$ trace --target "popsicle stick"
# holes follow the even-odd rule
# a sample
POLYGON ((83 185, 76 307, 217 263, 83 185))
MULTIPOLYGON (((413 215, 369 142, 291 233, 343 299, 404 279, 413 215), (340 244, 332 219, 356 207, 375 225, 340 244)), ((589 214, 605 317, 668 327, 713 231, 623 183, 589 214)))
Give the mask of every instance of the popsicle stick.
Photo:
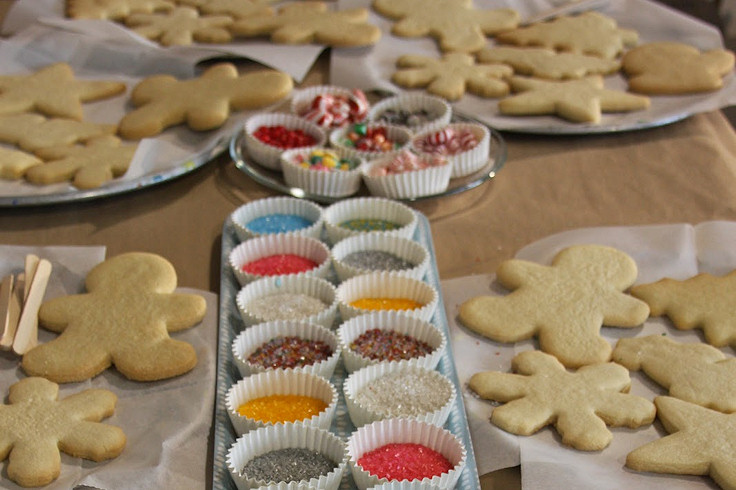
POLYGON ((12 346, 15 333, 16 325, 11 324, 10 310, 13 294, 13 290, 15 279, 14 275, 11 274, 4 277, 0 283, 0 332, 2 332, 0 336, 0 349, 5 350, 9 350, 12 346))
POLYGON ((24 273, 20 273, 15 277, 14 286, 9 307, 9 318, 8 322, 12 329, 12 337, 10 337, 8 349, 10 349, 14 340, 18 325, 24 301, 25 275, 24 273))
POLYGON ((25 258, 25 265, 24 263, 26 281, 24 287, 23 301, 25 302, 29 294, 29 290, 35 274, 36 269, 41 258, 33 254, 27 254, 25 258))
POLYGON ((20 355, 25 353, 37 344, 37 320, 38 311, 42 302, 51 272, 51 263, 45 259, 40 259, 30 284, 29 291, 24 304, 13 344, 13 351, 20 355))
POLYGON ((568 2, 556 7, 531 16, 523 21, 523 25, 527 25, 543 21, 564 15, 579 13, 586 11, 600 9, 606 6, 609 2, 609 0, 579 0, 568 2))

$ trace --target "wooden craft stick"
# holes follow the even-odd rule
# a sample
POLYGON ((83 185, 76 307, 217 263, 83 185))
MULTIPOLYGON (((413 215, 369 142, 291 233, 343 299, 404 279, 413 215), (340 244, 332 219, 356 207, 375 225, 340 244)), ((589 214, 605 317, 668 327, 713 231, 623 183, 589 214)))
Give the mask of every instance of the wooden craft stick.
POLYGON ((23 306, 20 319, 13 344, 13 351, 17 354, 22 355, 37 344, 38 311, 42 302, 51 272, 51 263, 45 259, 40 259, 31 280, 28 295, 23 306))
POLYGON ((12 336, 9 340, 10 344, 7 349, 10 349, 14 340, 23 306, 24 301, 25 275, 24 273, 20 273, 15 276, 14 285, 9 307, 9 324, 12 328, 12 336))
POLYGON ((16 325, 11 324, 10 310, 13 294, 15 280, 14 275, 10 274, 3 278, 0 284, 0 349, 5 350, 9 350, 12 346, 15 333, 16 325))
POLYGON ((25 258, 25 263, 24 265, 26 282, 25 280, 23 300, 25 302, 28 297, 31 284, 33 280, 34 275, 39 262, 39 257, 33 254, 27 254, 25 258))

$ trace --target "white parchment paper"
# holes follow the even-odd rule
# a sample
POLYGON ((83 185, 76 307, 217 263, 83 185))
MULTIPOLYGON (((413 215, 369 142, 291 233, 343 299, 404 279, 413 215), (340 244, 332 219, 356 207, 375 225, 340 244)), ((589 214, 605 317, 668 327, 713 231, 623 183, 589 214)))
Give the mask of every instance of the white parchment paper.
MULTIPOLYGON (((441 282, 452 340, 452 345, 469 420, 474 448, 480 474, 521 463, 522 485, 524 489, 610 490, 627 489, 656 490, 718 488, 708 477, 664 475, 635 472, 624 467, 626 455, 632 450, 667 434, 658 423, 638 429, 612 428, 613 442, 603 451, 586 453, 563 446, 556 432, 548 427, 531 436, 520 437, 509 434, 494 426, 488 421, 494 405, 478 398, 467 387, 468 380, 475 372, 488 371, 510 372, 511 360, 516 353, 537 347, 535 340, 512 344, 501 344, 477 335, 463 327, 457 319, 459 305, 470 298, 480 295, 502 295, 507 293, 495 280, 495 275, 478 275, 441 282)), ((562 249, 575 244, 598 244, 616 247, 633 257, 639 268, 637 284, 652 282, 665 277, 683 280, 701 272, 723 275, 736 268, 736 222, 703 222, 695 226, 686 224, 579 229, 550 236, 525 247, 516 254, 516 258, 547 264, 562 249)), ((602 327, 600 334, 614 346, 618 338, 664 334, 680 342, 702 342, 700 330, 682 331, 675 329, 667 318, 649 318, 643 326, 631 329, 602 327)), ((632 372, 631 393, 651 399, 667 392, 641 372, 632 372)), ((723 348, 725 354, 733 356, 732 348, 723 348)))
MULTIPOLYGON (((118 396, 115 414, 101 422, 121 427, 127 438, 126 447, 118 458, 98 463, 75 458, 62 453, 61 477, 45 488, 52 490, 66 490, 77 487, 92 487, 106 490, 182 488, 205 488, 207 480, 208 443, 214 403, 217 332, 217 294, 179 287, 176 291, 199 294, 207 300, 207 313, 201 324, 171 335, 176 339, 188 342, 195 347, 198 358, 197 366, 187 374, 167 380, 145 383, 129 381, 111 368, 89 381, 60 385, 59 399, 90 388, 108 389, 118 396)), ((50 260, 53 267, 45 299, 84 292, 84 279, 89 270, 105 258, 105 247, 46 247, 0 246, 0 275, 22 272, 25 254, 32 253, 50 260)), ((11 352, 0 351, 0 385, 3 403, 7 403, 7 391, 10 385, 26 377, 20 366, 20 357, 11 352)), ((21 489, 8 479, 4 463, 0 463, 2 469, 1 488, 21 489)), ((39 329, 39 342, 49 341, 58 335, 39 329)))
MULTIPOLYGON (((694 113, 705 112, 736 104, 736 81, 733 74, 726 76, 724 88, 716 92, 684 96, 652 96, 652 104, 649 110, 617 114, 604 114, 600 125, 575 124, 553 116, 514 117, 499 115, 497 107, 497 99, 485 99, 468 93, 460 100, 453 103, 454 109, 472 116, 499 130, 527 131, 538 133, 565 133, 580 134, 646 127, 673 121, 694 113)), ((441 52, 432 38, 403 38, 392 35, 390 31, 393 21, 372 11, 370 21, 382 28, 382 38, 375 47, 353 50, 332 49, 329 81, 333 84, 370 90, 381 89, 393 92, 413 92, 393 84, 390 80, 396 69, 395 64, 400 55, 409 54, 439 57, 441 52)), ((690 44, 702 50, 724 47, 720 33, 715 27, 649 0, 610 0, 607 7, 599 11, 615 19, 620 27, 636 30, 639 34, 640 43, 663 40, 671 40, 690 44)), ((513 8, 518 11, 523 19, 565 2, 558 0, 476 0, 472 3, 479 9, 513 8)), ((622 75, 612 75, 605 78, 606 88, 626 91, 626 81, 622 75)), ((340 8, 371 5, 369 0, 340 0, 340 8)), ((492 46, 494 41, 490 38, 487 45, 492 46)))

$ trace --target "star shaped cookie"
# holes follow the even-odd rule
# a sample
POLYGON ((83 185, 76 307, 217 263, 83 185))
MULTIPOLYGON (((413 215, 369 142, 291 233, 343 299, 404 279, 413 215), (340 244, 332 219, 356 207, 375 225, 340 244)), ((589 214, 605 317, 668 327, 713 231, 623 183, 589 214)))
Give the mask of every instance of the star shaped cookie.
POLYGON ((670 434, 636 449, 627 455, 626 466, 637 471, 689 475, 709 475, 721 488, 730 490, 736 488, 736 452, 733 445, 736 440, 736 414, 725 414, 683 401, 676 398, 660 396, 653 399, 657 409, 657 417, 670 434))
POLYGON ((736 412, 736 358, 727 358, 725 354, 716 348, 702 343, 680 343, 659 335, 619 339, 612 355, 612 360, 633 371, 642 370, 657 383, 668 389, 671 396, 709 408, 724 412, 736 412))
POLYGON ((501 64, 476 64, 472 56, 465 53, 446 53, 440 59, 418 55, 403 55, 397 60, 396 64, 399 69, 393 75, 391 79, 393 83, 406 88, 426 88, 428 92, 450 100, 457 100, 463 97, 466 91, 482 97, 490 98, 503 96, 509 93, 509 87, 505 80, 512 75, 513 71, 511 67, 501 64))
POLYGON ((41 148, 66 145, 71 145, 102 136, 114 134, 117 130, 117 126, 112 124, 101 124, 70 119, 56 118, 47 119, 43 115, 28 113, 0 116, 0 141, 13 144, 26 151, 33 152, 41 148))
POLYGON ((207 15, 201 16, 195 8, 180 6, 168 12, 160 13, 135 13, 126 17, 125 24, 136 33, 150 40, 159 42, 162 46, 189 45, 194 41, 205 43, 226 43, 232 41, 232 36, 227 27, 232 24, 233 20, 229 15, 207 15))
POLYGON ((280 44, 305 44, 312 43, 337 47, 351 47, 373 45, 380 39, 381 32, 378 27, 368 22, 368 10, 363 8, 336 10, 330 10, 326 3, 317 1, 303 1, 282 6, 276 14, 264 15, 256 15, 236 21, 229 29, 237 36, 248 37, 269 36, 272 42, 280 44))
POLYGON ((541 115, 556 115, 572 122, 597 124, 601 121, 602 113, 627 112, 647 109, 651 103, 648 97, 605 88, 602 76, 591 76, 578 80, 557 81, 536 79, 514 76, 508 80, 514 94, 499 101, 498 108, 501 114, 512 116, 541 115))
POLYGON ((656 408, 650 401, 627 393, 630 387, 629 372, 623 367, 614 363, 605 363, 585 366, 571 373, 552 356, 538 351, 525 351, 515 356, 512 362, 512 369, 516 374, 497 372, 483 372, 474 374, 469 381, 470 388, 483 398, 506 403, 492 410, 491 422, 509 432, 520 435, 531 435, 551 423, 560 435, 563 443, 583 451, 595 451, 603 449, 609 445, 613 436, 606 426, 623 426, 634 428, 653 422, 656 408))
POLYGON ((487 41, 486 36, 491 36, 499 32, 517 28, 520 18, 519 13, 512 9, 474 9, 471 0, 373 0, 373 9, 384 16, 397 20, 392 27, 392 34, 403 37, 420 37, 431 36, 437 40, 442 51, 467 52, 474 52, 484 47, 487 41))
POLYGON ((275 70, 263 70, 239 75, 236 67, 230 63, 222 63, 209 67, 201 76, 191 79, 179 80, 169 75, 157 75, 146 78, 135 87, 131 94, 131 102, 138 108, 124 115, 119 124, 119 134, 126 139, 138 139, 157 135, 170 126, 186 123, 191 130, 202 131, 214 129, 224 124, 232 110, 240 110, 261 108, 281 100, 290 94, 293 87, 293 81, 289 75, 275 70))
POLYGON ((20 179, 26 172, 32 166, 40 165, 44 162, 39 158, 29 153, 9 148, 0 147, 0 178, 12 180, 20 179))
POLYGON ((547 79, 579 79, 592 74, 605 75, 617 72, 620 68, 620 62, 593 56, 571 53, 559 53, 547 48, 528 47, 495 46, 484 48, 476 54, 477 62, 482 63, 502 63, 510 65, 517 74, 547 79))
POLYGON ((26 487, 48 485, 60 475, 60 450, 72 456, 93 460, 97 462, 117 457, 123 451, 127 439, 120 428, 98 422, 113 414, 117 400, 114 393, 101 389, 87 389, 58 401, 58 385, 41 377, 28 377, 12 385, 9 390, 8 405, 0 405, 0 461, 8 459, 7 472, 9 478, 20 485, 26 487))
POLYGON ((651 316, 667 315, 675 327, 681 330, 702 329, 706 342, 717 347, 731 346, 736 348, 736 314, 733 301, 736 289, 736 270, 724 276, 718 276, 702 273, 683 281, 667 278, 648 284, 636 285, 631 291, 632 295, 646 302, 651 309, 651 316))
POLYGON ((72 67, 65 63, 55 63, 44 67, 30 74, 8 75, 0 75, 0 114, 12 114, 24 112, 39 112, 51 117, 64 117, 79 120, 83 120, 83 112, 82 103, 111 97, 125 92, 126 86, 123 82, 94 80, 76 80, 72 67))
POLYGON ((174 2, 166 0, 65 0, 66 16, 75 19, 96 19, 120 21, 132 13, 150 13, 158 11, 168 11, 174 8, 174 2))
POLYGON ((127 378, 138 381, 152 381, 181 375, 193 369, 198 359, 191 344, 170 338, 169 333, 191 327, 201 321, 205 314, 206 304, 202 296, 174 292, 177 280, 173 266, 161 256, 149 253, 131 252, 108 259, 91 270, 86 279, 86 293, 59 297, 42 303, 38 316, 40 325, 60 334, 57 338, 32 348, 23 357, 21 365, 24 371, 31 376, 41 376, 56 382, 75 382, 92 378, 112 365, 127 378))
POLYGON ((562 250, 554 258, 550 266, 517 259, 504 260, 497 271, 497 280, 512 292, 504 296, 480 296, 469 299, 460 306, 459 319, 468 328, 495 341, 515 342, 537 336, 541 350, 556 356, 565 366, 574 367, 609 361, 612 350, 610 344, 600 336, 600 326, 634 327, 642 324, 650 313, 646 304, 624 292, 637 278, 637 267, 632 258, 615 248, 597 245, 575 245, 562 250))

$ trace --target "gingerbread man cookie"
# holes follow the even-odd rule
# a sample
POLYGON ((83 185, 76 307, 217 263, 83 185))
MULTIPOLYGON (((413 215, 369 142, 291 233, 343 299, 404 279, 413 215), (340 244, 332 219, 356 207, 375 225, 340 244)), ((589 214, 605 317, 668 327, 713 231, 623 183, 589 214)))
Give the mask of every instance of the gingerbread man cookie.
POLYGON ((125 92, 126 86, 123 82, 94 80, 77 80, 70 65, 63 63, 56 63, 44 67, 30 74, 12 75, 0 75, 0 114, 11 114, 35 111, 54 117, 64 117, 79 120, 83 120, 83 112, 82 103, 111 97, 125 92))
POLYGON ((195 325, 205 316, 206 302, 200 295, 175 293, 177 278, 173 266, 162 257, 148 253, 133 252, 122 254, 106 260, 91 270, 86 279, 86 293, 59 297, 43 303, 39 311, 40 326, 61 334, 55 339, 32 348, 23 357, 21 366, 28 375, 41 376, 56 382, 75 382, 92 378, 112 365, 127 378, 138 381, 152 381, 181 375, 194 368, 197 358, 194 348, 188 343, 170 338, 169 334, 195 325))
POLYGON ((611 353, 611 345, 599 335, 601 326, 630 327, 641 325, 648 316, 650 310, 645 303, 624 293, 637 277, 637 266, 631 257, 615 248, 597 245, 575 245, 562 250, 554 258, 550 266, 517 259, 504 260, 497 271, 497 280, 512 292, 505 296, 477 296, 460 305, 459 319, 468 328, 493 340, 504 342, 514 342, 537 336, 541 350, 554 355, 566 366, 573 367, 609 361, 611 353))
POLYGON ((224 124, 232 110, 240 110, 261 108, 276 102, 289 95, 293 87, 293 81, 289 75, 275 70, 265 70, 239 75, 236 67, 229 63, 220 63, 209 68, 199 77, 181 81, 169 75, 157 75, 144 79, 132 90, 131 101, 138 108, 124 115, 119 124, 119 134, 128 139, 138 139, 157 135, 168 127, 184 123, 191 129, 201 131, 214 129, 224 124))
POLYGON ((628 51, 622 56, 622 69, 628 76, 629 89, 634 92, 659 95, 664 94, 672 95, 705 92, 717 90, 723 86, 723 77, 734 69, 734 53, 724 49, 715 49, 703 52, 692 46, 676 42, 653 42, 639 46, 628 51))
POLYGON ((572 374, 552 356, 538 351, 527 351, 516 355, 512 361, 512 369, 516 374, 497 372, 474 373, 469 382, 470 388, 483 398, 508 403, 493 410, 490 422, 509 432, 520 435, 530 435, 552 423, 562 438, 563 443, 583 451, 595 451, 603 449, 609 445, 613 436, 606 426, 623 426, 634 428, 653 422, 656 407, 644 398, 627 394, 630 387, 630 378, 627 370, 616 363, 606 363, 584 366, 572 374))
POLYGON ((8 459, 7 472, 9 478, 21 486, 27 487, 48 485, 59 476, 61 468, 60 450, 70 455, 98 462, 117 457, 125 447, 126 437, 120 428, 98 422, 114 413, 117 398, 113 392, 101 389, 87 389, 58 401, 58 385, 41 377, 28 377, 9 387, 9 405, 0 405, 0 461, 8 459))
POLYGON ((373 0, 373 8, 382 15, 397 20, 392 27, 392 33, 404 37, 418 37, 431 36, 437 40, 443 52, 474 52, 484 47, 487 41, 486 36, 491 36, 499 32, 517 28, 520 18, 519 13, 512 9, 474 9, 471 0, 373 0))
POLYGON ((381 32, 378 27, 367 22, 369 10, 362 8, 339 10, 330 10, 326 3, 317 1, 303 1, 282 6, 275 15, 256 15, 236 21, 229 29, 237 36, 248 37, 269 36, 274 43, 283 44, 302 44, 313 43, 337 47, 351 47, 373 45, 380 39, 381 32))
POLYGON ((446 53, 439 59, 418 55, 404 55, 399 58, 396 63, 399 70, 393 74, 391 79, 393 83, 408 88, 426 87, 428 92, 445 98, 449 100, 457 100, 463 97, 466 91, 482 97, 500 97, 509 93, 509 87, 505 80, 512 75, 513 71, 511 67, 501 64, 475 64, 473 56, 463 53, 446 53))
POLYGON ((202 13, 209 15, 228 15, 236 19, 249 17, 255 15, 269 15, 273 13, 273 9, 269 5, 276 0, 178 0, 179 4, 196 8, 202 13))
POLYGON ((182 6, 165 13, 137 13, 129 15, 125 20, 125 24, 135 32, 148 39, 159 42, 162 46, 189 45, 194 41, 205 43, 226 43, 232 41, 232 36, 227 27, 231 25, 233 20, 230 16, 222 15, 209 15, 201 16, 196 9, 190 7, 182 6))
POLYGON ((500 46, 484 48, 476 54, 477 61, 481 63, 502 63, 510 65, 517 74, 547 79, 580 79, 587 75, 595 74, 604 75, 615 73, 620 69, 620 62, 587 55, 571 53, 559 53, 547 48, 500 46))
POLYGON ((39 158, 31 154, 22 151, 0 147, 0 178, 12 180, 20 179, 26 172, 30 168, 37 165, 40 165, 44 162, 39 158))
POLYGON ((627 455, 625 466, 638 471, 687 475, 708 475, 724 490, 736 490, 736 452, 733 445, 736 440, 736 413, 725 414, 671 397, 660 396, 653 399, 657 409, 657 417, 662 423, 669 435, 639 447, 627 455))
POLYGON ((70 119, 56 118, 47 119, 43 115, 28 113, 10 115, 0 116, 0 141, 17 145, 21 149, 32 152, 42 148, 82 143, 94 138, 115 134, 118 126, 111 124, 101 124, 70 119))
POLYGON ((725 354, 716 348, 702 343, 679 343, 660 335, 623 339, 618 341, 612 355, 612 360, 633 371, 642 370, 657 383, 668 389, 671 396, 709 408, 724 412, 736 412, 736 358, 726 358, 725 354))
POLYGON ((174 2, 166 0, 66 0, 65 6, 67 17, 78 19, 91 19, 112 20, 119 21, 124 19, 129 15, 133 13, 150 13, 158 11, 167 11, 172 10, 175 6, 174 2))
POLYGON ((717 347, 731 346, 736 348, 736 317, 733 306, 733 299, 736 294, 736 270, 722 277, 702 273, 683 281, 665 278, 653 283, 635 286, 631 291, 632 295, 646 302, 651 309, 651 316, 667 315, 675 327, 681 330, 702 329, 707 342, 717 347))

